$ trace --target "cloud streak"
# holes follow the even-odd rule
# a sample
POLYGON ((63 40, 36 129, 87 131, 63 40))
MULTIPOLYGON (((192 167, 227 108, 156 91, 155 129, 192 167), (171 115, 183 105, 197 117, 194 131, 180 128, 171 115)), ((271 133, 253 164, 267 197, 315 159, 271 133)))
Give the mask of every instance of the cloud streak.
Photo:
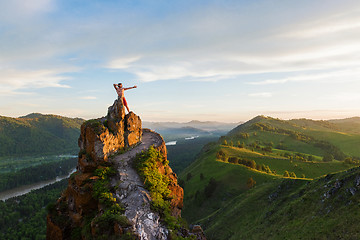
MULTIPOLYGON (((0 30, 0 91, 1 95, 38 94, 44 99, 52 97, 57 104, 64 104, 42 88, 62 88, 71 99, 94 100, 90 91, 96 89, 99 93, 107 91, 114 93, 110 83, 117 79, 126 79, 140 85, 139 80, 147 89, 137 99, 142 110, 150 111, 146 106, 148 100, 145 96, 158 92, 154 108, 173 113, 173 106, 165 105, 159 95, 164 94, 182 96, 181 91, 192 90, 191 101, 196 102, 205 99, 211 102, 215 93, 221 100, 227 99, 229 112, 238 108, 238 102, 243 101, 249 109, 257 109, 256 103, 267 109, 282 103, 279 99, 301 83, 301 88, 309 100, 321 93, 317 90, 323 87, 329 96, 340 87, 343 94, 352 93, 360 76, 360 30, 359 17, 360 2, 348 0, 340 1, 330 0, 325 4, 311 0, 278 2, 268 1, 187 1, 169 1, 165 4, 154 1, 119 1, 85 2, 80 5, 75 1, 35 0, 30 3, 15 1, 0 1, 0 30), (350 83, 354 86, 340 86, 340 82, 350 83), (319 83, 316 88, 312 88, 312 83, 319 83), (178 92, 172 91, 183 87, 187 87, 178 92)), ((286 106, 295 105, 299 108, 305 103, 290 95, 286 106)), ((181 105, 177 112, 185 114, 189 109, 181 105)), ((327 101, 320 97, 317 107, 327 107, 320 100, 327 101)), ((98 97, 96 104, 107 105, 98 97)), ((193 104, 184 99, 184 106, 193 104)), ((202 107, 203 114, 207 114, 206 107, 202 107)), ((71 103, 61 107, 65 110, 71 103)))
POLYGON ((303 75, 303 74, 295 76, 283 78, 273 79, 267 79, 262 81, 252 82, 248 82, 248 84, 255 85, 264 85, 279 84, 283 84, 293 82, 308 82, 321 81, 332 82, 330 81, 337 82, 354 82, 358 81, 358 77, 360 73, 360 68, 355 68, 357 69, 346 69, 338 71, 334 71, 323 73, 316 73, 303 75))
POLYGON ((82 96, 84 97, 79 97, 79 99, 86 100, 95 100, 98 98, 94 96, 82 96))
MULTIPOLYGON (((286 13, 280 13, 280 17, 276 15, 277 9, 269 8, 269 21, 262 26, 242 24, 244 16, 253 19, 260 16, 261 12, 255 14, 250 17, 244 12, 235 13, 221 8, 215 10, 209 7, 197 12, 171 19, 159 28, 159 25, 145 26, 149 28, 141 36, 142 27, 141 25, 135 35, 147 41, 135 40, 142 49, 142 58, 120 64, 118 68, 111 59, 107 65, 113 69, 117 68, 131 73, 144 82, 160 80, 175 79, 210 80, 208 81, 227 79, 249 74, 270 73, 281 73, 301 71, 328 70, 333 68, 353 66, 360 66, 360 58, 353 53, 360 53, 360 45, 357 40, 360 36, 360 26, 357 22, 358 17, 352 10, 341 15, 326 12, 322 13, 317 11, 307 12, 309 16, 304 20, 297 17, 286 16, 286 20, 279 24, 278 20, 286 13), (160 33, 161 38, 156 34, 143 37, 148 32, 160 33), (328 34, 337 34, 342 37, 329 38, 328 34), (183 41, 179 41, 181 36, 187 36, 183 41), (216 18, 216 23, 208 17, 216 18), (304 38, 311 38, 311 40, 304 41, 304 38), (212 28, 215 23, 216 31, 212 28), (151 44, 151 48, 145 48, 151 44)), ((119 45, 132 45, 123 40, 119 45)))
POLYGON ((60 83, 63 81, 68 79, 67 77, 59 76, 60 72, 52 69, 30 70, 6 69, 0 69, 0 87, 3 91, 3 93, 9 95, 18 94, 16 90, 23 89, 21 90, 51 87, 70 88, 70 86, 60 83))
POLYGON ((253 97, 257 97, 268 98, 273 96, 273 94, 269 92, 262 92, 258 93, 254 93, 248 94, 248 96, 253 97))
MULTIPOLYGON (((320 10, 315 8, 311 11, 304 9, 306 16, 299 14, 290 15, 286 14, 295 7, 284 3, 281 11, 273 7, 267 8, 267 3, 263 3, 259 11, 254 11, 257 7, 250 4, 247 8, 235 3, 232 8, 212 4, 195 8, 190 11, 175 15, 165 15, 159 19, 148 19, 141 11, 114 15, 99 11, 96 16, 88 17, 71 16, 65 20, 47 21, 47 15, 40 17, 43 23, 39 25, 39 19, 32 19, 34 27, 31 32, 25 30, 28 24, 20 28, 32 43, 21 43, 21 35, 14 35, 15 39, 2 38, 8 50, 4 50, 3 63, 16 56, 13 62, 7 62, 11 67, 18 68, 31 58, 40 63, 49 62, 59 65, 59 56, 76 53, 72 59, 80 59, 71 64, 76 64, 85 58, 96 58, 100 65, 113 70, 121 70, 132 74, 144 82, 169 79, 200 80, 216 81, 248 74, 318 70, 331 68, 335 65, 360 64, 360 58, 354 58, 354 52, 360 53, 360 45, 357 40, 360 36, 359 17, 353 9, 360 4, 352 3, 353 7, 339 15, 337 9, 320 10), (341 38, 328 39, 328 34, 341 33, 341 38), (18 47, 10 47, 11 42, 20 43, 18 47), (46 36, 39 35, 43 30, 47 32, 46 36), (303 39, 312 37, 308 42, 303 39), (262 19, 261 25, 257 22, 262 19), (267 13, 263 16, 265 8, 267 13), (54 28, 55 23, 58 27, 54 28)), ((37 0, 32 7, 24 6, 22 11, 40 15, 57 9, 53 1, 47 0, 37 0)), ((14 7, 21 4, 15 3, 6 5, 10 13, 15 11, 14 7)), ((60 64, 70 64, 68 60, 60 64)), ((351 6, 347 1, 344 5, 351 6)))

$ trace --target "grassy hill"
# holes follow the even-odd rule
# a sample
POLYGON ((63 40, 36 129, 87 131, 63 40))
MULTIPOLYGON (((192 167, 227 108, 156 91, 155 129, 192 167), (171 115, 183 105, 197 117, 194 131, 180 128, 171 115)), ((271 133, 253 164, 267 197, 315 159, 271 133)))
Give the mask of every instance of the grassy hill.
POLYGON ((316 121, 305 119, 286 121, 263 116, 259 116, 235 128, 217 142, 206 145, 197 159, 179 175, 185 191, 183 215, 190 223, 201 223, 209 240, 210 239, 359 239, 360 229, 353 222, 360 220, 360 216, 354 212, 359 211, 360 185, 360 169, 349 170, 359 165, 359 152, 360 134, 356 134, 359 129, 348 127, 357 125, 356 118, 352 121, 316 121))
POLYGON ((77 118, 69 118, 53 115, 44 115, 36 113, 18 118, 13 118, 0 116, 0 156, 16 156, 23 155, 46 154, 60 153, 73 152, 77 152, 77 140, 80 133, 80 128, 81 124, 84 120, 77 118))
POLYGON ((305 119, 291 120, 287 121, 263 116, 259 116, 235 128, 228 133, 227 138, 231 141, 242 141, 245 143, 260 141, 258 145, 264 144, 272 142, 275 148, 323 156, 326 153, 332 154, 337 160, 343 160, 347 157, 360 157, 360 150, 359 146, 360 140, 360 132, 357 118, 353 118, 343 122, 341 120, 335 121, 336 124, 331 121, 317 121, 305 119), (353 125, 353 129, 348 127, 353 125))
POLYGON ((206 230, 207 237, 210 239, 360 239, 360 229, 357 223, 360 219, 358 212, 359 208, 360 195, 359 188, 359 179, 360 169, 356 168, 345 172, 329 175, 313 181, 296 180, 286 179, 280 182, 276 181, 258 186, 244 193, 239 195, 227 202, 225 206, 199 221, 206 230))

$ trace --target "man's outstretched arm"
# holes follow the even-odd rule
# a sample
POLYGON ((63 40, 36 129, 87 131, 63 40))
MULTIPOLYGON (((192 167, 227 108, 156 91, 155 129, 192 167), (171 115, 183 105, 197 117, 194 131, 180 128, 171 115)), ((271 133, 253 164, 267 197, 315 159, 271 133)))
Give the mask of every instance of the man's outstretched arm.
POLYGON ((137 88, 136 84, 135 86, 127 88, 124 88, 124 90, 129 90, 130 89, 137 88))

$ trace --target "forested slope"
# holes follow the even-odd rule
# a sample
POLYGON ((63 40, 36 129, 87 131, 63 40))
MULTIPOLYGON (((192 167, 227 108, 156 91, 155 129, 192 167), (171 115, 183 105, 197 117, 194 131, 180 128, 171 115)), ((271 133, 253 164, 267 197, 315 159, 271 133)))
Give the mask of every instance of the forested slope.
POLYGON ((49 154, 71 152, 76 152, 78 148, 77 141, 80 131, 81 123, 85 120, 77 118, 70 118, 53 115, 31 114, 18 118, 13 118, 0 116, 0 156, 8 156, 40 154, 49 154))

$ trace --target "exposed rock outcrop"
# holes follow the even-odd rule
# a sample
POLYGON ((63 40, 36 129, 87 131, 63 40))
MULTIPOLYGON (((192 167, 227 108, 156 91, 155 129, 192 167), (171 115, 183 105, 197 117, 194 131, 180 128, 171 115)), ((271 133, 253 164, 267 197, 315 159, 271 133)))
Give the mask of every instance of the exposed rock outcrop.
MULTIPOLYGON (((152 145, 166 157, 166 150, 165 143, 160 135, 150 130, 142 130, 141 119, 135 114, 131 112, 126 115, 122 103, 117 100, 109 107, 107 117, 87 121, 82 125, 79 140, 80 149, 77 170, 70 178, 68 187, 54 206, 49 208, 49 214, 47 218, 47 239, 97 239, 105 236, 109 239, 116 239, 124 235, 133 239, 170 239, 170 231, 161 219, 161 215, 151 209, 151 197, 133 166, 133 161, 137 153, 146 150, 152 145), (105 178, 110 165, 116 170, 104 186, 105 178), (101 192, 105 188, 108 192, 101 192)), ((177 183, 177 178, 168 165, 157 163, 158 171, 169 179, 168 188, 171 193, 171 216, 180 217, 183 204, 183 190, 177 183)), ((185 231, 184 237, 191 235, 189 231, 185 231)), ((198 234, 194 234, 199 239, 206 239, 198 234)))

